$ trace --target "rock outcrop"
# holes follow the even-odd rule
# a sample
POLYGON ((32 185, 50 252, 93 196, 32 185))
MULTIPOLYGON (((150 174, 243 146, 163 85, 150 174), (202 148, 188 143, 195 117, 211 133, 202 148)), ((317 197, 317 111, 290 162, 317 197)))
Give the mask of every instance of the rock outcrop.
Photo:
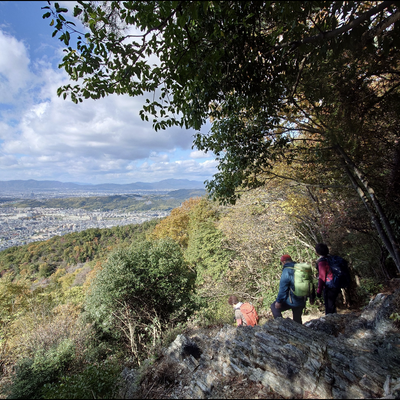
POLYGON ((257 383, 285 398, 400 398, 400 338, 398 326, 390 317, 394 312, 399 312, 400 289, 390 295, 377 295, 358 317, 353 314, 336 314, 328 315, 301 325, 284 318, 269 321, 262 326, 250 327, 235 327, 226 325, 213 336, 202 333, 197 333, 189 336, 179 335, 165 352, 163 363, 168 362, 168 368, 174 369, 177 384, 171 396, 177 398, 214 398, 221 377, 242 377, 257 383))

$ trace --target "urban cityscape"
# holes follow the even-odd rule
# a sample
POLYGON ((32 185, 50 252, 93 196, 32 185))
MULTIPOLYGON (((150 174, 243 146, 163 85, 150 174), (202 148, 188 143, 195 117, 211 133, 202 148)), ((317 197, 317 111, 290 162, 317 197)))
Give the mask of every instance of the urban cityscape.
POLYGON ((143 211, 122 209, 109 210, 103 209, 92 209, 31 206, 21 206, 20 201, 83 198, 104 198, 123 195, 148 204, 157 196, 168 198, 179 196, 184 197, 175 197, 177 205, 192 193, 203 193, 189 190, 184 194, 177 188, 181 185, 200 187, 199 183, 182 180, 170 180, 170 187, 157 188, 157 182, 152 189, 140 189, 130 190, 128 186, 116 185, 112 188, 106 186, 96 187, 71 185, 62 189, 56 186, 61 182, 49 182, 46 187, 40 187, 44 182, 30 181, 20 181, 0 182, 0 234, 0 252, 11 247, 24 245, 32 242, 47 240, 55 236, 62 236, 69 233, 82 231, 92 228, 111 228, 115 226, 122 226, 132 224, 139 224, 149 220, 166 217, 171 213, 171 208, 158 209, 153 205, 152 209, 143 211))
MULTIPOLYGON (((107 211, 92 211, 80 209, 70 209, 35 207, 21 208, 13 206, 15 198, 26 199, 41 199, 86 196, 112 195, 117 193, 103 192, 72 191, 64 192, 8 192, 1 192, 3 201, 0 205, 0 252, 10 247, 24 245, 33 242, 46 240, 56 236, 62 236, 69 233, 82 231, 92 228, 110 228, 119 225, 139 224, 145 221, 169 215, 170 211, 145 211, 141 212, 107 211), (11 201, 5 201, 8 197, 11 201)), ((140 191, 139 196, 146 193, 140 191)))
POLYGON ((109 228, 119 225, 138 224, 151 219, 164 217, 168 215, 168 211, 121 212, 109 211, 98 211, 94 212, 78 209, 27 208, 23 209, 4 205, 0 209, 0 251, 4 250, 10 247, 24 245, 36 241, 40 241, 49 239, 55 236, 61 236, 69 233, 82 231, 91 228, 109 228))

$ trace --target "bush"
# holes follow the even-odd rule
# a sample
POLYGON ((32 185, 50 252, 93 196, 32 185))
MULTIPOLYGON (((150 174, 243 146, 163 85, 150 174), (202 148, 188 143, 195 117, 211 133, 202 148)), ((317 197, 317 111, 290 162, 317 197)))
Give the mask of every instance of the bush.
POLYGON ((98 328, 109 335, 126 340, 132 352, 138 361, 144 357, 143 351, 150 346, 154 346, 160 339, 165 325, 169 322, 177 323, 186 320, 187 316, 191 314, 193 309, 192 296, 194 289, 195 276, 190 270, 185 262, 179 245, 170 239, 163 239, 156 242, 144 242, 128 249, 120 249, 111 254, 102 269, 94 279, 88 293, 84 306, 86 317, 95 323, 98 328))
POLYGON ((11 382, 4 390, 7 398, 14 399, 38 399, 42 398, 42 392, 45 384, 54 382, 73 360, 75 351, 73 342, 69 340, 65 340, 57 346, 46 352, 42 350, 38 350, 35 354, 33 358, 26 358, 19 361, 16 366, 16 371, 11 382))
POLYGON ((377 279, 371 278, 361 278, 359 287, 357 287, 357 295, 360 299, 363 304, 366 305, 370 301, 372 296, 378 293, 383 290, 383 286, 377 279))
POLYGON ((227 303, 227 297, 223 296, 225 297, 214 299, 207 299, 203 298, 198 300, 199 303, 198 308, 190 319, 190 325, 194 327, 206 327, 218 325, 229 324, 234 324, 234 313, 232 309, 232 306, 227 303))
POLYGON ((45 384, 43 391, 43 399, 110 399, 115 397, 119 387, 119 381, 121 369, 119 365, 112 362, 106 361, 100 364, 90 365, 80 373, 74 375, 62 377, 59 382, 55 383, 45 384))

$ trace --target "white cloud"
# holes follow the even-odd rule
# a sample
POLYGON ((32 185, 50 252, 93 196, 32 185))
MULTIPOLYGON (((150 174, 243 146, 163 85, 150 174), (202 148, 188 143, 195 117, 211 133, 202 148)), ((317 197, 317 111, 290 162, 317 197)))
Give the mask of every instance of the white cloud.
POLYGON ((206 158, 210 158, 212 156, 206 152, 198 150, 195 151, 193 151, 190 153, 190 157, 194 159, 206 158))
POLYGON ((30 62, 26 48, 23 43, 18 41, 13 37, 5 33, 0 30, 0 47, 1 51, 0 56, 0 103, 10 103, 15 101, 15 97, 22 89, 26 88, 31 78, 31 74, 28 67, 30 62))
POLYGON ((183 161, 178 161, 166 163, 167 162, 151 163, 146 162, 142 165, 139 170, 141 173, 145 173, 150 175, 155 176, 162 171, 170 176, 178 176, 181 178, 188 178, 192 176, 198 177, 195 179, 199 179, 199 177, 210 177, 215 171, 216 165, 216 161, 206 161, 202 163, 198 163, 193 160, 185 160, 183 161))
MULTIPOLYGON (((201 163, 197 160, 211 157, 202 152, 191 150, 194 132, 175 127, 162 131, 155 132, 150 122, 143 122, 138 114, 144 99, 113 95, 99 100, 85 100, 77 105, 56 95, 57 88, 67 83, 68 79, 64 71, 52 68, 51 64, 44 59, 30 60, 28 51, 24 43, 0 31, 0 47, 2 51, 0 58, 0 103, 10 105, 0 109, 0 164, 2 168, 1 180, 24 179, 53 179, 65 181, 100 183, 106 182, 125 183, 140 181, 155 181, 170 178, 184 178, 204 181, 212 176, 216 171, 216 162, 209 160, 201 163)), ((51 59, 55 54, 48 54, 46 59, 51 59)))
POLYGON ((17 163, 17 161, 15 157, 10 155, 0 155, 0 164, 2 168, 7 167, 15 166, 17 163))
POLYGON ((143 122, 138 115, 139 104, 136 99, 114 95, 97 101, 89 100, 77 105, 67 101, 60 102, 54 96, 49 102, 37 104, 24 113, 18 126, 19 137, 6 143, 3 148, 8 152, 29 153, 39 155, 43 154, 47 155, 59 152, 73 156, 83 156, 102 157, 106 155, 115 159, 135 160, 150 157, 158 152, 171 151, 178 147, 182 149, 189 149, 192 142, 192 133, 178 128, 171 128, 165 131, 154 132, 150 123, 143 122))

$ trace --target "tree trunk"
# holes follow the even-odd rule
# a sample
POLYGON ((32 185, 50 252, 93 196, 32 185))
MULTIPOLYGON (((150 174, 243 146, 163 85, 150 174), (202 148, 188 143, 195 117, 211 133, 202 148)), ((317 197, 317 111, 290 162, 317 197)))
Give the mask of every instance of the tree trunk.
POLYGON ((389 221, 374 191, 370 186, 366 178, 344 151, 339 145, 335 145, 335 149, 343 161, 344 163, 344 168, 351 182, 367 209, 371 217, 373 223, 378 232, 380 238, 394 261, 398 271, 400 272, 400 252, 398 244, 389 221))

